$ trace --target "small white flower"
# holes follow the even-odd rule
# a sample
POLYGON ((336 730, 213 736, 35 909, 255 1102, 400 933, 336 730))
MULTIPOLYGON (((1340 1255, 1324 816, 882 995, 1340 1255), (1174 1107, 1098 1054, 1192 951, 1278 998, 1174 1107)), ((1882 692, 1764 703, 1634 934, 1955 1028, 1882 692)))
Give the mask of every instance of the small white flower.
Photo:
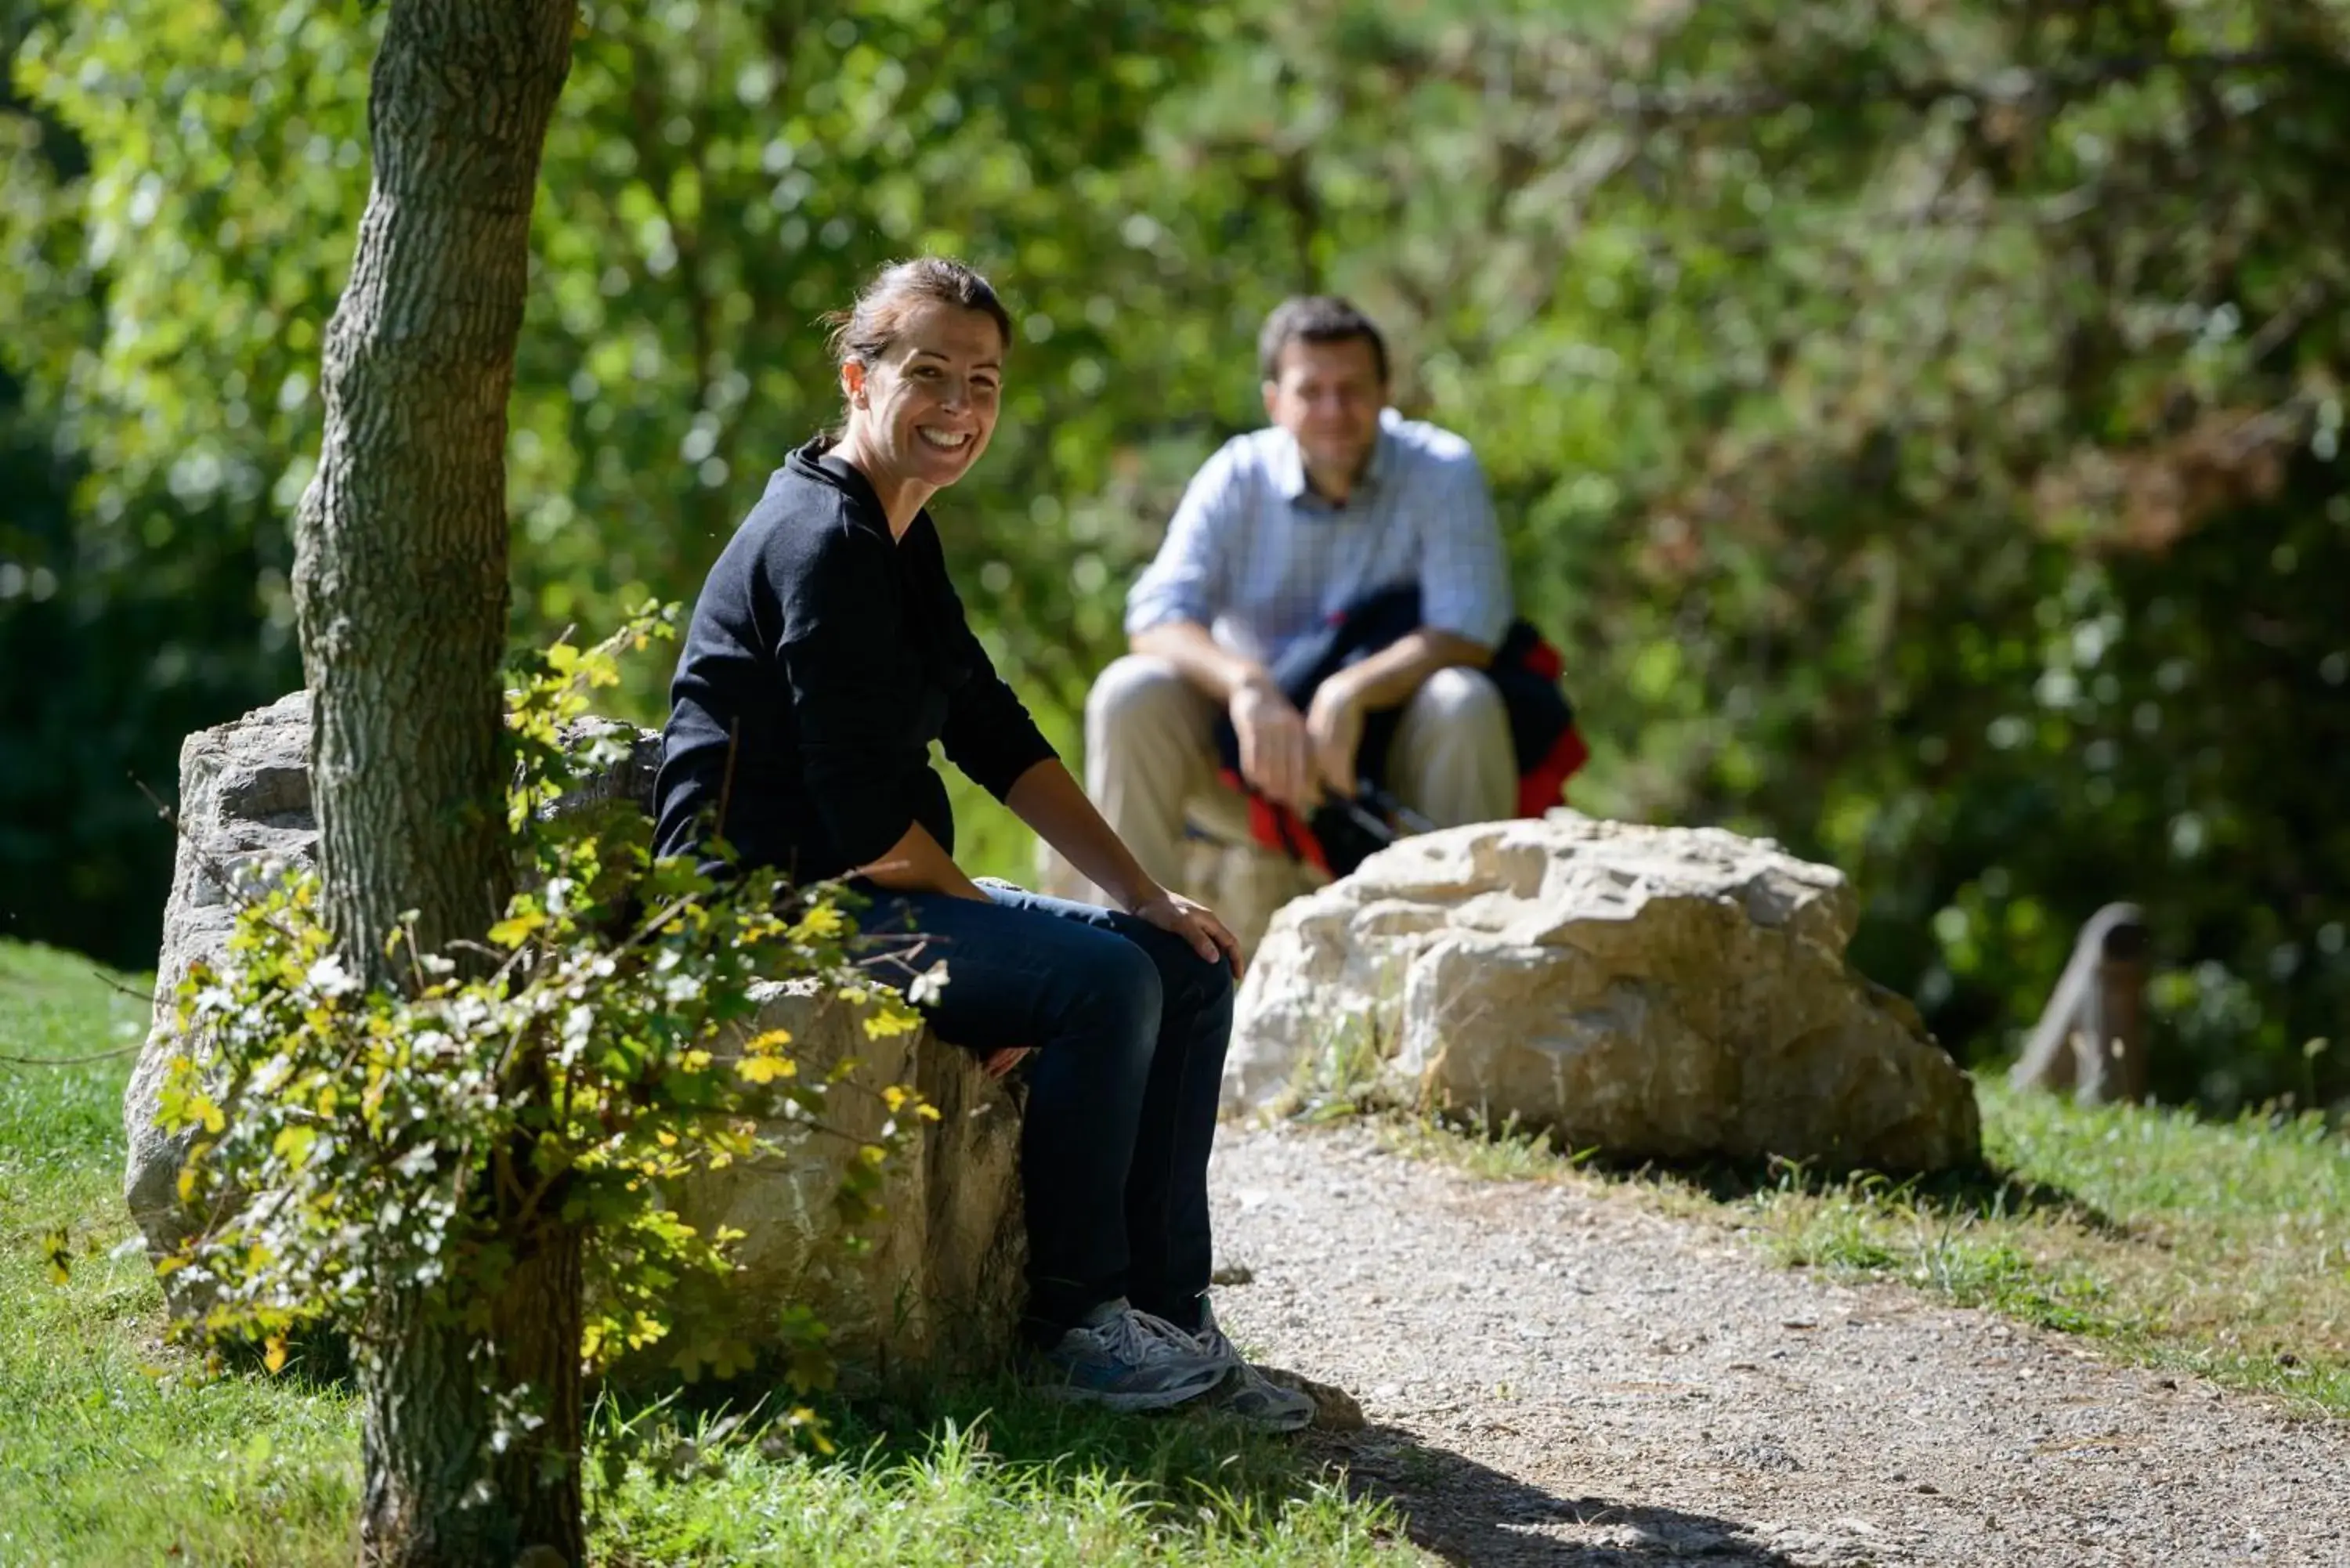
POLYGON ((918 1007, 937 1003, 949 979, 946 961, 941 960, 915 978, 908 989, 907 999, 913 1005, 918 1007))
POLYGON ((338 955, 330 953, 314 962, 305 977, 308 984, 322 994, 337 998, 361 990, 361 982, 346 970, 338 955))

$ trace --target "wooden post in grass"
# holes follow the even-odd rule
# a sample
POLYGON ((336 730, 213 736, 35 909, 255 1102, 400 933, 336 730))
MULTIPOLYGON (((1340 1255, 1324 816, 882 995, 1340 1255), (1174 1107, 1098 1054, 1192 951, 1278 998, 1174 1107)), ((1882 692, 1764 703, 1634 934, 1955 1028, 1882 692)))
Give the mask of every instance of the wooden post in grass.
POLYGON ((2148 1091, 2147 984, 2150 945, 2141 912, 2136 905, 2115 902, 2101 909, 2084 925, 2071 957, 2010 1079, 2015 1086, 2063 1091, 2069 1088, 2081 1105, 2144 1100, 2148 1091))

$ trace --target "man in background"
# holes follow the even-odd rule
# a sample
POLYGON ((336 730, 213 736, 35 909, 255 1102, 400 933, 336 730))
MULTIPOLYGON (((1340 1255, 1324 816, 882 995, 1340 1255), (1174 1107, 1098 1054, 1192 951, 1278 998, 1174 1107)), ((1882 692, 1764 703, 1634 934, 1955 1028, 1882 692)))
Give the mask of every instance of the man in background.
POLYGON ((1218 778, 1216 721, 1227 716, 1237 742, 1238 773, 1261 797, 1306 817, 1329 795, 1354 797, 1366 716, 1400 709, 1385 762, 1385 784, 1399 803, 1439 826, 1507 817, 1517 809, 1517 770, 1505 706, 1483 670, 1513 617, 1502 543, 1485 478, 1462 438, 1388 409, 1389 361, 1377 326, 1343 298, 1290 298, 1271 314, 1259 337, 1266 428, 1230 440, 1191 480, 1158 556, 1129 592, 1125 622, 1131 649, 1096 680, 1087 705, 1087 784, 1094 803, 1153 877, 1181 885, 1186 818, 1222 838, 1246 838, 1246 799, 1218 778), (1301 709, 1273 673, 1287 654, 1381 590, 1417 588, 1417 626, 1320 680, 1301 709))

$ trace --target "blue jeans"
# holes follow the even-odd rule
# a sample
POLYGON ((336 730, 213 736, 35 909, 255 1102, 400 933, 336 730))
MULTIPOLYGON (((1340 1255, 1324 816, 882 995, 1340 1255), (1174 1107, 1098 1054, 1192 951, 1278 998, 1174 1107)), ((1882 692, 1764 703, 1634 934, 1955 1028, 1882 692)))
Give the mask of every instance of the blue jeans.
POLYGON ((993 886, 988 904, 941 894, 876 892, 860 919, 871 974, 900 989, 939 958, 947 961, 948 983, 921 1010, 942 1039, 977 1053, 1031 1046, 1021 1161, 1030 1250, 1027 1332, 1047 1343, 1096 1304, 1119 1296, 1190 1331, 1199 1328, 1212 1253, 1206 1179, 1232 1014, 1232 976, 1224 961, 1202 960, 1186 942, 1129 914, 993 886))

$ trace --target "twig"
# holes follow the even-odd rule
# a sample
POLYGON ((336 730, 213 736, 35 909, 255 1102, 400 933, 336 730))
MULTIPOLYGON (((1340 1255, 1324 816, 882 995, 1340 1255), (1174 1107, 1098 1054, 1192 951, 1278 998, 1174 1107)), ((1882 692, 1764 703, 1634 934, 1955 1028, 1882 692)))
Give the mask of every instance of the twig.
POLYGON ((124 984, 101 970, 93 967, 90 971, 92 976, 107 988, 125 996, 144 1002, 152 1002, 151 993, 124 984))
POLYGON ((134 1054, 143 1049, 144 1041, 134 1044, 81 1055, 63 1057, 32 1057, 0 1054, 0 1064, 25 1066, 60 1066, 88 1064, 134 1054))
POLYGON ((159 817, 173 829, 176 835, 182 830, 175 807, 167 803, 136 774, 130 774, 129 777, 138 790, 144 794, 154 807, 159 817))
MULTIPOLYGON (((201 847, 173 808, 134 774, 130 780, 155 807, 159 817, 172 827, 175 836, 194 855, 199 867, 221 888, 225 898, 240 914, 260 910, 263 900, 252 897, 238 886, 234 875, 227 865, 201 847)), ((282 937, 293 941, 296 933, 275 919, 265 916, 267 924, 282 937)))

